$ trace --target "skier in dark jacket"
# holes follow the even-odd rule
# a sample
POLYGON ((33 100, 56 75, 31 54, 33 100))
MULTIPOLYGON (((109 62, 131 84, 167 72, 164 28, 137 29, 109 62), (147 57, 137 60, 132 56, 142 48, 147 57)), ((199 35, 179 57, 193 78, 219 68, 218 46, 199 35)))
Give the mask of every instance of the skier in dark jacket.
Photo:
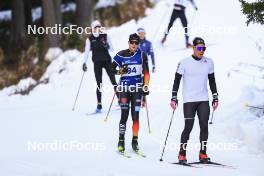
POLYGON ((139 114, 141 106, 142 100, 142 96, 145 96, 149 94, 148 88, 150 75, 149 74, 148 61, 147 57, 145 53, 138 49, 139 41, 139 37, 136 33, 129 35, 129 43, 128 41, 129 48, 125 50, 120 51, 113 59, 112 67, 112 71, 116 74, 121 75, 120 82, 117 90, 120 96, 121 118, 119 124, 119 132, 118 151, 124 155, 125 149, 125 139, 126 125, 128 118, 130 109, 133 122, 132 130, 133 130, 132 144, 132 148, 135 152, 139 152, 138 142, 139 122, 139 114), (118 67, 120 69, 115 69, 118 67))
POLYGON ((102 78, 102 74, 103 68, 105 69, 109 77, 111 82, 114 87, 114 90, 117 85, 114 74, 111 71, 111 57, 108 50, 113 50, 112 44, 107 34, 100 31, 101 25, 100 21, 95 20, 91 25, 92 30, 92 34, 86 41, 84 56, 83 71, 87 71, 87 68, 86 63, 88 59, 90 49, 92 52, 92 60, 94 64, 94 72, 97 85, 96 93, 97 97, 97 105, 96 112, 101 112, 102 108, 102 104, 101 100, 102 95, 101 90, 102 78))
POLYGON ((137 32, 140 38, 140 42, 139 46, 140 50, 144 52, 146 55, 151 57, 152 65, 152 73, 154 73, 156 68, 155 65, 155 57, 152 44, 149 40, 147 40, 145 36, 146 34, 146 32, 144 28, 139 28, 138 27, 137 32))
POLYGON ((218 106, 218 96, 214 73, 214 66, 213 61, 209 58, 203 56, 206 49, 204 40, 202 38, 196 37, 193 42, 193 55, 180 61, 176 71, 172 94, 171 102, 170 104, 171 108, 175 110, 178 103, 177 96, 178 89, 180 84, 181 78, 183 78, 183 86, 182 90, 183 96, 183 107, 185 122, 185 126, 183 131, 181 135, 181 142, 180 149, 178 157, 180 163, 186 163, 186 151, 187 143, 190 134, 193 127, 195 115, 197 113, 199 121, 200 129, 200 144, 201 146, 199 156, 199 160, 202 162, 207 162, 211 160, 207 155, 206 151, 206 147, 208 136, 208 123, 210 111, 207 84, 208 79, 213 98, 213 110, 216 110, 218 106))
POLYGON ((188 48, 192 46, 189 42, 188 27, 187 19, 185 13, 185 9, 190 1, 195 9, 195 10, 199 10, 198 9, 194 1, 195 0, 175 0, 174 7, 168 26, 163 38, 162 39, 161 43, 163 44, 165 42, 170 30, 170 29, 173 25, 174 21, 178 18, 180 18, 183 28, 184 26, 185 33, 186 47, 188 48))

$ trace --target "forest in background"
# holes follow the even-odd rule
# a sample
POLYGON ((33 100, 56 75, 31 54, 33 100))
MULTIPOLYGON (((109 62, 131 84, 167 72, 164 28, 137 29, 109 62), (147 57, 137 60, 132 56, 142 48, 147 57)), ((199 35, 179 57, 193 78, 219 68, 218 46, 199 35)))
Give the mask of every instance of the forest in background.
POLYGON ((126 22, 132 19, 136 20, 144 16, 146 8, 154 6, 151 0, 125 0, 119 1, 114 5, 98 8, 95 7, 99 0, 16 0, 2 0, 0 3, 0 12, 2 11, 11 10, 11 18, 0 19, 0 89, 18 83, 21 78, 31 77, 36 80, 40 79, 49 64, 49 61, 44 59, 44 57, 48 49, 54 47, 58 47, 63 50, 72 49, 77 49, 82 51, 84 47, 84 43, 87 36, 86 34, 80 35, 76 33, 65 35, 46 34, 42 35, 28 34, 27 29, 28 25, 35 25, 38 27, 51 27, 56 25, 67 26, 74 24, 81 27, 85 27, 90 26, 91 21, 96 19, 101 21, 104 27, 116 26, 126 22), (34 9, 39 8, 41 9, 41 14, 40 18, 34 19, 34 9), (70 8, 70 10, 66 10, 69 6, 74 8, 70 8))

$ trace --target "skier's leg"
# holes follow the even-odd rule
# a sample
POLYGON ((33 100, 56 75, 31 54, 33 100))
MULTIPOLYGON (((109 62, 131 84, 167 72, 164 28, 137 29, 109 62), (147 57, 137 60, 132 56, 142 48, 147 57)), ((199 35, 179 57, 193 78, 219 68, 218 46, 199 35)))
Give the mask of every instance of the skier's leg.
POLYGON ((179 17, 180 17, 181 22, 183 27, 185 31, 185 37, 186 43, 186 47, 190 47, 189 44, 190 46, 189 41, 188 28, 188 24, 187 19, 185 13, 185 11, 182 11, 182 12, 179 17))
POLYGON ((130 99, 130 95, 127 91, 123 91, 119 93, 120 95, 120 99, 121 113, 121 117, 119 125, 119 139, 124 139, 125 134, 126 130, 126 124, 129 114, 129 107, 130 99))
POLYGON ((119 93, 120 95, 121 117, 119 124, 119 133, 118 150, 119 152, 123 152, 125 149, 125 139, 126 125, 129 114, 129 108, 130 96, 128 92, 127 91, 123 91, 119 93))
POLYGON ((101 107, 102 110, 101 99, 102 95, 101 91, 102 77, 102 64, 99 62, 95 62, 94 65, 94 72, 97 85, 96 91, 97 99, 98 106, 100 106, 99 108, 101 107))
POLYGON ((200 152, 206 154, 206 147, 208 136, 208 124, 209 116, 210 112, 209 101, 202 101, 204 102, 200 102, 198 107, 197 112, 199 120, 200 130, 200 138, 201 148, 200 152))
POLYGON ((104 65, 104 67, 112 84, 114 87, 114 91, 115 91, 118 98, 119 100, 119 95, 117 91, 116 92, 117 83, 115 77, 115 76, 111 71, 111 62, 106 62, 104 65))
POLYGON ((177 11, 175 10, 173 10, 170 20, 169 25, 168 23, 167 32, 166 30, 167 34, 168 34, 170 30, 170 29, 173 25, 173 24, 177 17, 177 11))
POLYGON ((184 129, 181 135, 181 139, 180 154, 186 155, 186 153, 187 141, 189 140, 189 136, 192 130, 194 123, 194 119, 197 107, 197 103, 195 102, 187 102, 189 103, 184 103, 183 107, 184 113, 185 124, 184 129))
POLYGON ((138 136, 139 126, 139 114, 141 106, 142 93, 140 92, 135 92, 132 94, 131 103, 131 113, 133 122, 133 126, 132 128, 133 132, 133 136, 138 136))
POLYGON ((162 39, 161 43, 163 43, 167 40, 166 39, 171 27, 172 27, 174 22, 177 17, 177 11, 175 10, 174 9, 170 18, 170 22, 169 23, 166 31, 163 38, 162 39))
POLYGON ((133 134, 132 143, 132 147, 134 151, 138 151, 139 149, 138 144, 138 140, 139 124, 139 114, 141 106, 142 91, 138 92, 134 92, 132 93, 131 104, 131 112, 133 123, 132 130, 133 134))

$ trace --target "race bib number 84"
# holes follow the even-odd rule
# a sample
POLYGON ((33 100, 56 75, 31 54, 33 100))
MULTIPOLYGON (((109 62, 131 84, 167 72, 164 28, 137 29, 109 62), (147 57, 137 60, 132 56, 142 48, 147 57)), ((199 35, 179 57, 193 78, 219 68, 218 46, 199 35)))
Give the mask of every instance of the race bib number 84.
POLYGON ((140 65, 128 65, 128 69, 127 73, 122 76, 132 76, 141 75, 142 73, 142 66, 140 65))

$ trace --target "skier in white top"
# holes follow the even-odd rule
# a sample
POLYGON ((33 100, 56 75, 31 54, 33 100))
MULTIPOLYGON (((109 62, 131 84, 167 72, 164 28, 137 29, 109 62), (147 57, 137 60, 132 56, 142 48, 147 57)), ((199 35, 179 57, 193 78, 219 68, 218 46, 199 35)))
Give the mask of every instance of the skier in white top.
POLYGON ((101 91, 102 77, 102 72, 103 68, 105 69, 109 77, 111 82, 115 89, 117 85, 115 78, 115 76, 111 71, 111 65, 112 59, 109 53, 109 49, 111 52, 113 49, 111 41, 108 35, 102 31, 101 30, 102 26, 100 22, 96 20, 96 21, 92 22, 91 26, 92 30, 92 34, 91 36, 87 38, 85 46, 84 59, 83 67, 83 71, 87 71, 87 69, 86 62, 87 62, 90 50, 92 51, 92 60, 94 64, 94 72, 97 85, 96 93, 97 97, 97 107, 95 113, 100 113, 102 109, 102 104, 101 100, 102 95, 101 91))
POLYGON ((175 110, 178 103, 177 96, 178 89, 180 84, 181 78, 183 78, 183 85, 182 89, 183 97, 183 107, 185 122, 185 126, 181 136, 181 142, 180 149, 178 157, 180 163, 186 163, 186 149, 188 140, 194 124, 194 119, 197 112, 200 128, 200 142, 201 146, 200 150, 199 157, 200 162, 207 162, 211 161, 206 152, 206 147, 208 136, 208 123, 210 111, 208 94, 207 85, 209 79, 209 84, 213 97, 212 105, 214 112, 218 106, 218 96, 214 73, 214 65, 213 60, 203 56, 206 49, 204 40, 202 38, 196 37, 193 42, 193 55, 180 61, 176 71, 175 78, 173 86, 171 102, 170 105, 173 110, 175 110))

